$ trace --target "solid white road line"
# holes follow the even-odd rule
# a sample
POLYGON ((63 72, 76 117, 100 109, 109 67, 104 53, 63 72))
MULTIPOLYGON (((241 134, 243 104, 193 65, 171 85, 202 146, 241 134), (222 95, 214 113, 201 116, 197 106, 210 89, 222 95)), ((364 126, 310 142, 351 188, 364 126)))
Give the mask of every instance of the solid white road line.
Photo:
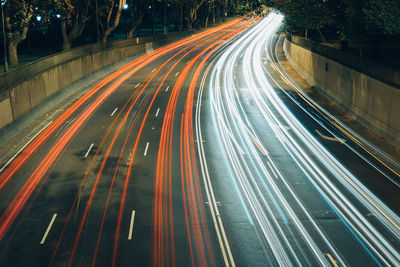
POLYGON ((176 78, 179 74, 179 73, 178 71, 175 75, 176 78))
POLYGON ((46 125, 37 133, 18 151, 4 166, 0 169, 0 173, 14 160, 17 156, 18 155, 31 143, 34 139, 48 127, 53 121, 51 121, 46 125))
POLYGON ((54 222, 57 215, 57 213, 55 213, 52 218, 47 228, 46 232, 45 232, 43 237, 40 243, 40 244, 44 244, 48 234, 54 222))
POLYGON ((94 143, 92 143, 87 151, 85 155, 85 158, 87 158, 90 152, 94 145, 94 143))
POLYGON ((168 91, 170 87, 171 86, 168 86, 165 91, 165 92, 169 92, 168 91))
POLYGON ((136 88, 141 84, 139 83, 134 87, 136 88))
POLYGON ((111 116, 112 118, 118 109, 118 106, 117 108, 114 108, 116 109, 112 112, 111 116))
POLYGON ((148 156, 147 155, 149 144, 149 142, 147 142, 144 153, 144 156, 148 156))
POLYGON ((132 210, 130 224, 128 238, 128 240, 131 240, 132 238, 133 230, 134 222, 135 214, 135 210, 132 210))
POLYGON ((160 110, 160 108, 158 108, 156 113, 155 116, 158 117, 160 110))
POLYGON ((155 69, 153 69, 152 73, 156 71, 156 67, 155 69))

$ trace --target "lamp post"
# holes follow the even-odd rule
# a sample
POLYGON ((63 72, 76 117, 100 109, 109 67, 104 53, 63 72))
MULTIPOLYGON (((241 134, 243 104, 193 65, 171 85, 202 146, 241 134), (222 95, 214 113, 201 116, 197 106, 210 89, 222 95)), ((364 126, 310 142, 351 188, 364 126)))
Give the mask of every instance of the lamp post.
POLYGON ((4 60, 4 72, 7 72, 8 70, 7 56, 6 39, 5 27, 4 16, 3 6, 5 5, 5 0, 4 1, 2 0, 0 4, 1 6, 2 25, 3 42, 4 60))

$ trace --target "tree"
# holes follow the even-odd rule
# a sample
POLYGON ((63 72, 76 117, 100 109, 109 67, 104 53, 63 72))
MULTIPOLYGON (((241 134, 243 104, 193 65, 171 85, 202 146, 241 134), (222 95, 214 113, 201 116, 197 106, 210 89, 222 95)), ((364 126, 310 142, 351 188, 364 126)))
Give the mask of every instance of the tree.
POLYGON ((386 34, 391 35, 400 34, 400 0, 366 0, 366 2, 363 11, 366 17, 366 26, 368 30, 381 32, 382 34, 386 34))
POLYGON ((144 17, 146 4, 148 3, 148 0, 129 0, 129 4, 131 19, 131 24, 129 29, 127 33, 127 38, 132 38, 133 34, 136 29, 141 23, 144 17))
POLYGON ((185 19, 186 17, 188 28, 188 30, 191 30, 193 27, 193 23, 196 22, 197 18, 197 12, 200 7, 205 1, 206 0, 184 0, 187 10, 185 19))
POLYGON ((55 12, 61 16, 60 19, 61 31, 63 39, 63 50, 67 50, 71 48, 72 42, 76 39, 81 35, 86 23, 88 20, 88 13, 90 2, 89 0, 50 0, 49 6, 46 10, 54 9, 55 12))
POLYGON ((19 43, 26 39, 30 21, 34 14, 34 7, 35 1, 31 0, 8 0, 5 5, 6 15, 5 13, 6 21, 7 34, 9 45, 8 43, 8 48, 10 60, 10 65, 13 66, 18 65, 18 59, 17 48, 19 43))
POLYGON ((100 27, 102 30, 103 35, 102 38, 102 42, 106 42, 109 35, 118 25, 120 20, 121 13, 125 4, 126 4, 126 0, 98 0, 98 14, 100 27))
POLYGON ((275 4, 285 15, 285 20, 288 25, 296 28, 300 30, 305 30, 309 29, 316 30, 319 34, 322 42, 326 42, 326 39, 323 33, 323 27, 329 26, 333 24, 335 20, 334 19, 336 14, 335 11, 338 7, 337 8, 338 1, 320 0, 274 0, 275 4))

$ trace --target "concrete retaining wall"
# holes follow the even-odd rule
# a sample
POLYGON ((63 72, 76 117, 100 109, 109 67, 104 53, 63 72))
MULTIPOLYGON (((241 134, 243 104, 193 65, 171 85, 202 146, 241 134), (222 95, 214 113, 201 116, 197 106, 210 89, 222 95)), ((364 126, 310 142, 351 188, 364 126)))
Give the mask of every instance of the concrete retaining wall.
POLYGON ((83 78, 113 64, 133 55, 152 50, 154 46, 162 46, 163 44, 177 40, 194 33, 192 32, 182 32, 165 35, 152 37, 153 36, 105 43, 100 43, 84 46, 51 56, 22 66, 4 74, 0 75, 0 130, 30 112, 36 107, 44 102, 53 95, 83 78))
POLYGON ((70 60, 66 62, 56 65, 44 71, 15 83, 11 85, 6 89, 1 91, 4 99, 0 103, 0 109, 1 113, 0 120, 0 129, 17 120, 45 101, 50 97, 66 87, 88 75, 102 69, 107 66, 115 63, 125 58, 145 51, 145 45, 141 44, 120 48, 110 49, 70 60))
POLYGON ((312 85, 319 89, 321 93, 368 128, 385 138, 395 146, 400 148, 400 89, 393 84, 390 85, 377 79, 346 66, 291 42, 286 39, 284 45, 284 49, 286 56, 297 71, 312 85))

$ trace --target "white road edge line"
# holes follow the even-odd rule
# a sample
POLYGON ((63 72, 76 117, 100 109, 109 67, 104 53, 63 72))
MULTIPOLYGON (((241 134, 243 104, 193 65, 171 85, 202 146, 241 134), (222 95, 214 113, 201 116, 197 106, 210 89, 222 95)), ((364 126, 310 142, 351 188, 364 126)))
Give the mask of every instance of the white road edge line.
POLYGON ((156 71, 158 69, 154 68, 156 69, 153 69, 152 73, 156 71))
POLYGON ((94 145, 94 143, 92 143, 87 151, 85 155, 85 158, 87 158, 90 152, 94 145))
POLYGON ((128 238, 128 240, 131 240, 132 238, 133 230, 134 222, 135 214, 135 210, 132 210, 130 224, 128 238))
POLYGON ((112 112, 111 116, 112 118, 118 109, 118 106, 117 108, 114 108, 116 109, 112 112))
POLYGON ((147 142, 144 153, 144 156, 147 156, 147 154, 149 146, 149 142, 147 142))
POLYGON ((168 91, 170 87, 171 86, 168 86, 165 91, 165 92, 169 92, 168 91))
POLYGON ((179 74, 179 73, 178 71, 175 75, 176 78, 179 74))
POLYGON ((155 116, 156 117, 158 117, 160 110, 160 108, 158 108, 156 113, 155 116))
POLYGON ((48 234, 56 218, 57 214, 58 213, 55 213, 52 218, 46 230, 46 232, 45 232, 41 241, 40 244, 44 244, 48 234))
POLYGON ((53 121, 51 121, 46 125, 37 133, 17 152, 15 154, 7 163, 3 165, 4 166, 0 169, 0 173, 3 172, 4 169, 20 154, 33 140, 49 126, 53 121))
POLYGON ((138 83, 135 87, 136 88, 142 83, 138 83))

